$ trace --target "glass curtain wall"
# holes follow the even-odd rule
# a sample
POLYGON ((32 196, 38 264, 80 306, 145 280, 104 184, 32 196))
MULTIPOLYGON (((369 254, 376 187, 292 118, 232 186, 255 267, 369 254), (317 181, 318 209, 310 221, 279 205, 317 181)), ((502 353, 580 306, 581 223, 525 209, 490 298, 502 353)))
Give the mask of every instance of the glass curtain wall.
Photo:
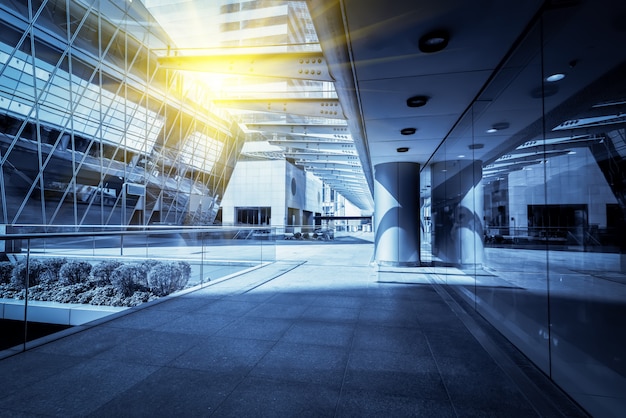
POLYGON ((6 0, 0 6, 0 194, 0 224, 83 225, 171 224, 176 225, 203 225, 212 223, 245 137, 234 121, 212 105, 206 88, 183 77, 180 73, 159 68, 156 57, 174 46, 140 1, 112 0, 42 0, 34 1, 6 0))
POLYGON ((445 282, 454 286, 473 306, 594 417, 619 416, 626 410, 626 321, 626 253, 625 248, 626 180, 626 54, 620 46, 626 41, 625 12, 615 2, 579 2, 573 7, 546 8, 525 35, 427 166, 432 189, 429 213, 433 262, 445 282))

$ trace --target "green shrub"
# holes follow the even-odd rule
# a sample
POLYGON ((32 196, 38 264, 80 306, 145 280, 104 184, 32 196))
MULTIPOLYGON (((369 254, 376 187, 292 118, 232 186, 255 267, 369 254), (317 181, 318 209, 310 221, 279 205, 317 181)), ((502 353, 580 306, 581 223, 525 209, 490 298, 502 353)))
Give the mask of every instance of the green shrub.
POLYGON ((105 260, 95 265, 92 270, 92 276, 96 285, 99 286, 104 286, 111 285, 111 276, 112 272, 123 264, 122 262, 115 260, 105 260))
POLYGON ((40 282, 56 282, 61 280, 61 270, 63 266, 67 263, 67 259, 63 258, 52 258, 48 259, 41 260, 43 270, 40 275, 40 282))
MULTIPOLYGON (((13 268, 11 279, 11 285, 17 289, 21 289, 25 288, 27 274, 26 267, 27 263, 26 260, 21 260, 13 268)), ((40 283, 40 277, 42 273, 46 271, 41 262, 35 259, 30 259, 28 263, 28 269, 29 287, 34 286, 40 283)))
POLYGON ((91 293, 90 304, 95 305, 117 306, 121 306, 121 295, 113 285, 107 285, 88 291, 91 293))
POLYGON ((69 261, 61 267, 59 274, 60 276, 60 282, 65 285, 69 285, 83 283, 87 283, 89 279, 92 267, 92 266, 89 262, 81 261, 69 261))
POLYGON ((141 265, 133 264, 124 264, 115 269, 111 274, 110 279, 113 286, 123 295, 127 297, 132 295, 136 291, 145 289, 146 275, 146 271, 141 265))
POLYGON ((191 269, 188 263, 182 262, 173 262, 171 263, 161 263, 153 266, 151 270, 148 272, 147 279, 150 291, 157 296, 164 296, 176 291, 184 288, 189 279, 191 269))
POLYGON ((0 262, 0 284, 7 284, 11 282, 11 279, 14 266, 11 262, 5 262, 7 261, 3 262, 0 262))
POLYGON ((59 287, 55 292, 52 300, 56 302, 63 303, 81 303, 81 295, 89 290, 89 285, 86 283, 76 283, 59 287))
POLYGON ((148 281, 148 275, 151 270, 157 266, 165 264, 163 263, 165 262, 156 260, 148 259, 150 260, 146 260, 141 263, 141 267, 144 271, 145 275, 145 280, 142 284, 147 288, 149 288, 150 287, 148 281))
POLYGON ((179 282, 181 286, 180 289, 184 288, 187 284, 190 278, 191 274, 191 265, 187 262, 181 261, 177 261, 179 262, 175 262, 179 267, 181 271, 181 281, 179 282))

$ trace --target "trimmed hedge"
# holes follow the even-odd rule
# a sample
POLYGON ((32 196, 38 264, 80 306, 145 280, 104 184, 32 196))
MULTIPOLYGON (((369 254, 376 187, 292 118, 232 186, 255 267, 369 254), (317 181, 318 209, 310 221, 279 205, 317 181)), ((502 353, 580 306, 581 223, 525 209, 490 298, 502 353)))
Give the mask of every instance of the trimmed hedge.
POLYGON ((3 261, 5 262, 0 262, 0 284, 9 284, 11 281, 12 274, 14 266, 13 264, 7 261, 3 261))
MULTIPOLYGON (((106 260, 92 266, 89 262, 59 258, 41 260, 35 259, 29 260, 29 296, 32 300, 51 301, 66 303, 86 303, 96 305, 121 306, 134 306, 172 293, 185 288, 191 276, 191 265, 186 262, 169 262, 150 260, 139 263, 125 263, 115 260, 106 260)), ((0 262, 0 297, 23 299, 25 295, 26 265, 25 260, 14 264, 7 262, 0 262)))
POLYGON ((95 265, 92 270, 92 274, 93 280, 97 286, 106 286, 112 284, 111 279, 111 275, 114 270, 123 265, 123 263, 116 260, 105 260, 95 265))
POLYGON ((70 261, 62 265, 59 271, 60 280, 61 284, 68 285, 79 284, 88 282, 90 278, 90 274, 93 266, 89 263, 84 261, 70 261))

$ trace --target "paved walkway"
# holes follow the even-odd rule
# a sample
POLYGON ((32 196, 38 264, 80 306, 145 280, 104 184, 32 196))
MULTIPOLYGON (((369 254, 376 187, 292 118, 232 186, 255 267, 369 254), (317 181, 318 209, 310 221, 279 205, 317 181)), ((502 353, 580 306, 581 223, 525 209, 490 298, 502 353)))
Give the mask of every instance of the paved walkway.
POLYGON ((0 416, 187 417, 408 417, 492 416, 496 417, 583 416, 559 391, 475 316, 441 286, 427 281, 407 280, 403 271, 378 272, 370 263, 372 244, 308 244, 278 245, 278 262, 211 286, 138 309, 0 361, 0 416))

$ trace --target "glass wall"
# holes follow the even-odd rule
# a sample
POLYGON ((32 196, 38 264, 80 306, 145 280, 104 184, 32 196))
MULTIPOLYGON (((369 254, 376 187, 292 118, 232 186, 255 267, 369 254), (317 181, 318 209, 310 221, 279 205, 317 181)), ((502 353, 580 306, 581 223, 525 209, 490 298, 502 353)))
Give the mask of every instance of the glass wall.
POLYGON ((77 225, 125 225, 134 224, 203 225, 212 224, 245 137, 234 120, 212 104, 207 88, 180 72, 163 69, 157 65, 158 56, 167 54, 172 42, 140 1, 104 0, 67 1, 63 0, 31 1, 7 0, 0 4, 0 218, 0 224, 77 225))
POLYGON ((626 5, 616 1, 584 2, 545 8, 530 27, 427 166, 432 191, 428 210, 431 232, 432 259, 442 281, 454 286, 473 306, 593 416, 618 416, 626 410, 626 244, 626 52, 618 46, 626 43, 626 5))

